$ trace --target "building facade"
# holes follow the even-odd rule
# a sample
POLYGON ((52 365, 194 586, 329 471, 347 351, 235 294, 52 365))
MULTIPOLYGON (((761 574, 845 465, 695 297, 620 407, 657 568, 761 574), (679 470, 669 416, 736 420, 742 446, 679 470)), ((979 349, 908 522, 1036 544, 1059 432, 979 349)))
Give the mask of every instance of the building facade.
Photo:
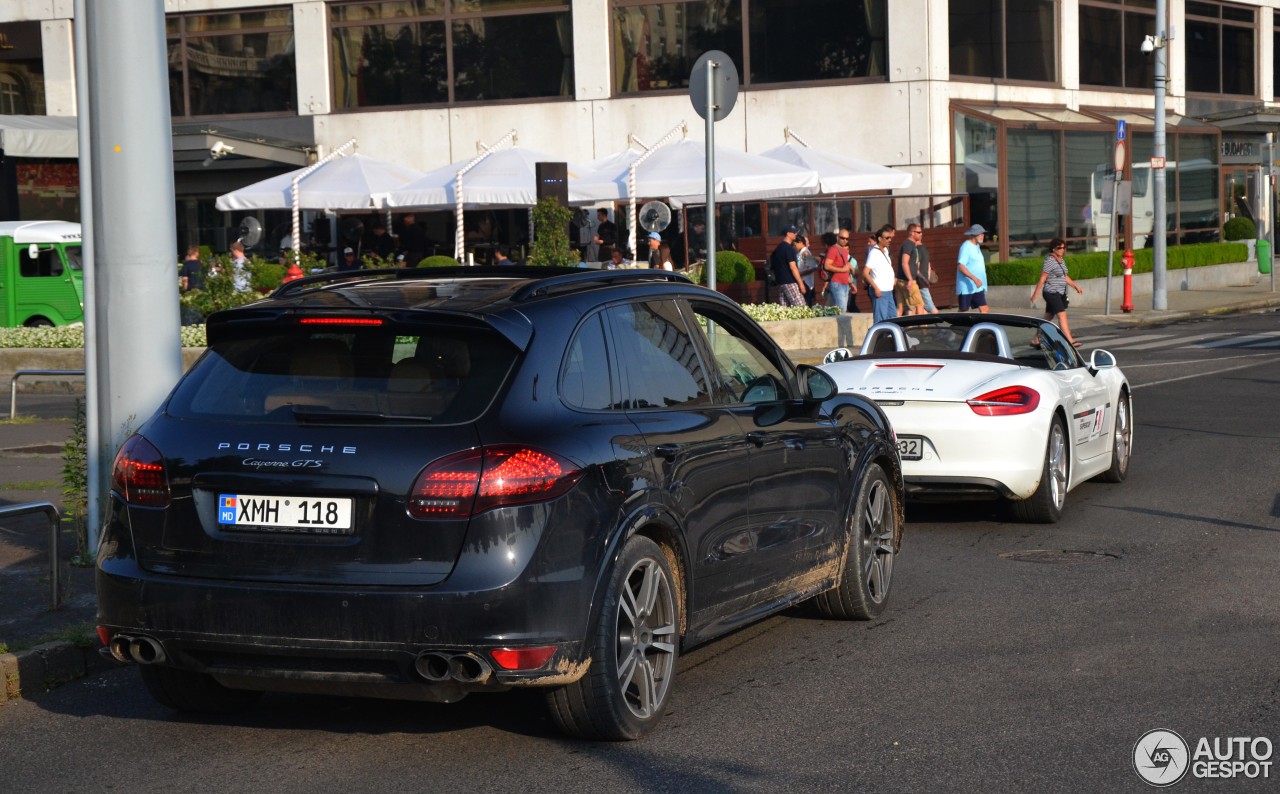
MULTIPOLYGON (((1133 220, 1122 231, 1131 246, 1149 245, 1154 66, 1141 42, 1155 31, 1155 0, 338 0, 279 3, 238 0, 164 0, 175 142, 186 133, 198 148, 214 137, 260 144, 257 157, 175 157, 180 243, 236 221, 212 208, 215 196, 297 165, 268 151, 321 153, 355 137, 361 152, 425 171, 470 156, 515 128, 519 145, 578 162, 618 152, 635 140, 654 142, 684 120, 696 138, 701 127, 687 92, 690 67, 708 49, 732 55, 743 86, 733 113, 716 127, 717 144, 757 153, 782 143, 788 127, 813 146, 907 171, 914 182, 901 196, 965 195, 968 214, 945 222, 978 222, 997 233, 1000 258, 1038 250, 1050 237, 1064 236, 1076 250, 1105 249, 1113 227, 1107 193, 1117 121, 1128 127, 1133 220)), ((1280 73, 1278 1, 1168 0, 1168 222, 1170 243, 1215 239, 1228 215, 1271 216, 1264 169, 1280 116, 1274 109, 1280 73)), ((73 0, 12 0, 0 5, 0 115, 75 116, 73 0)), ((64 195, 56 162, 26 167, 28 206, 52 213, 31 194, 64 195)), ((861 224, 857 206, 821 216, 861 224)))

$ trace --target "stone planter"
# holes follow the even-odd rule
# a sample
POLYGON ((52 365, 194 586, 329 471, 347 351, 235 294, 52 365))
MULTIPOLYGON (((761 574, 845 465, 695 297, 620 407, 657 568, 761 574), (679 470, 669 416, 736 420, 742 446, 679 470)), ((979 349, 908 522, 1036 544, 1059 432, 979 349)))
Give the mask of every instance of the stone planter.
POLYGON ((739 304, 758 304, 766 302, 765 297, 765 282, 758 280, 753 282, 717 284, 717 291, 725 295, 739 304))

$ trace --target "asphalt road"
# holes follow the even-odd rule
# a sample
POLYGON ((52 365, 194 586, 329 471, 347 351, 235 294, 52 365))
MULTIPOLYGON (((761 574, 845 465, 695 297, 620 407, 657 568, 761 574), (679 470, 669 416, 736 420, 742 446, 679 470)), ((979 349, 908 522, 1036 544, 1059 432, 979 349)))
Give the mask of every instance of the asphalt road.
MULTIPOLYGON (((1150 729, 1173 729, 1195 747, 1198 738, 1263 737, 1280 746, 1280 454, 1280 322, 1271 312, 1142 329, 1090 332, 1088 343, 1114 351, 1134 387, 1135 451, 1129 479, 1122 485, 1086 483, 1069 494, 1064 521, 1051 527, 1010 524, 993 504, 911 507, 890 608, 873 623, 840 623, 797 609, 691 653, 682 660, 671 709, 655 734, 629 745, 564 741, 542 715, 536 695, 476 696, 449 706, 269 694, 251 713, 220 720, 180 718, 151 702, 132 670, 112 671, 0 709, 0 780, 6 790, 249 791, 745 791, 1147 791, 1133 769, 1134 744, 1150 729)), ((1280 768, 1265 780, 1182 780, 1177 791, 1276 791, 1280 768)))

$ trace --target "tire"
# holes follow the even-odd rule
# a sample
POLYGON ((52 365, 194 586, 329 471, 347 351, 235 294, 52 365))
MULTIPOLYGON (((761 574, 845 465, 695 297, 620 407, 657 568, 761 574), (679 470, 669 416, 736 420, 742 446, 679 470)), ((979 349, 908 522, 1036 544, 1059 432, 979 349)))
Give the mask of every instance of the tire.
POLYGON ((638 534, 627 541, 610 577, 608 589, 592 640, 591 665, 586 675, 575 683, 547 692, 547 706, 552 719, 567 735, 592 740, 633 740, 653 729, 665 711, 674 679, 679 648, 680 598, 666 553, 655 542, 638 534))
POLYGON ((816 597, 814 602, 820 613, 828 617, 842 619, 868 620, 878 617, 886 607, 891 589, 893 568, 896 555, 895 542, 900 533, 898 523, 900 512, 892 486, 882 467, 872 463, 859 487, 848 518, 847 550, 839 584, 831 590, 816 597))
POLYGON ((25 327, 35 328, 54 327, 54 323, 45 317, 36 316, 28 319, 25 323, 25 327))
POLYGON ((1132 409, 1131 398, 1128 392, 1122 391, 1116 408, 1113 432, 1110 469, 1097 476, 1099 480, 1112 483, 1121 483, 1126 479, 1132 448, 1132 409))
POLYGON ((1032 496, 1024 500, 1012 501, 1011 508, 1014 516, 1017 520, 1028 523, 1055 523, 1060 520, 1064 506, 1069 474, 1068 466, 1069 446, 1065 427, 1061 418, 1055 415, 1048 432, 1045 456, 1040 483, 1032 496))
POLYGON ((164 706, 180 712, 211 713, 232 713, 247 709, 254 705, 263 693, 258 691, 232 689, 222 686, 209 675, 167 667, 148 665, 139 667, 142 679, 151 697, 164 706))

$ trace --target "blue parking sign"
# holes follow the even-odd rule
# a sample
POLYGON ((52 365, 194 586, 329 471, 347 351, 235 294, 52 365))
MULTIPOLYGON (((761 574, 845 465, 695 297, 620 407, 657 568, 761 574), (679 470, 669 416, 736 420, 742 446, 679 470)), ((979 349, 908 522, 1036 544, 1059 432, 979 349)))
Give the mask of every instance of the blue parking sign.
POLYGON ((1117 141, 1124 141, 1126 138, 1127 122, 1123 119, 1117 120, 1116 135, 1117 141))

